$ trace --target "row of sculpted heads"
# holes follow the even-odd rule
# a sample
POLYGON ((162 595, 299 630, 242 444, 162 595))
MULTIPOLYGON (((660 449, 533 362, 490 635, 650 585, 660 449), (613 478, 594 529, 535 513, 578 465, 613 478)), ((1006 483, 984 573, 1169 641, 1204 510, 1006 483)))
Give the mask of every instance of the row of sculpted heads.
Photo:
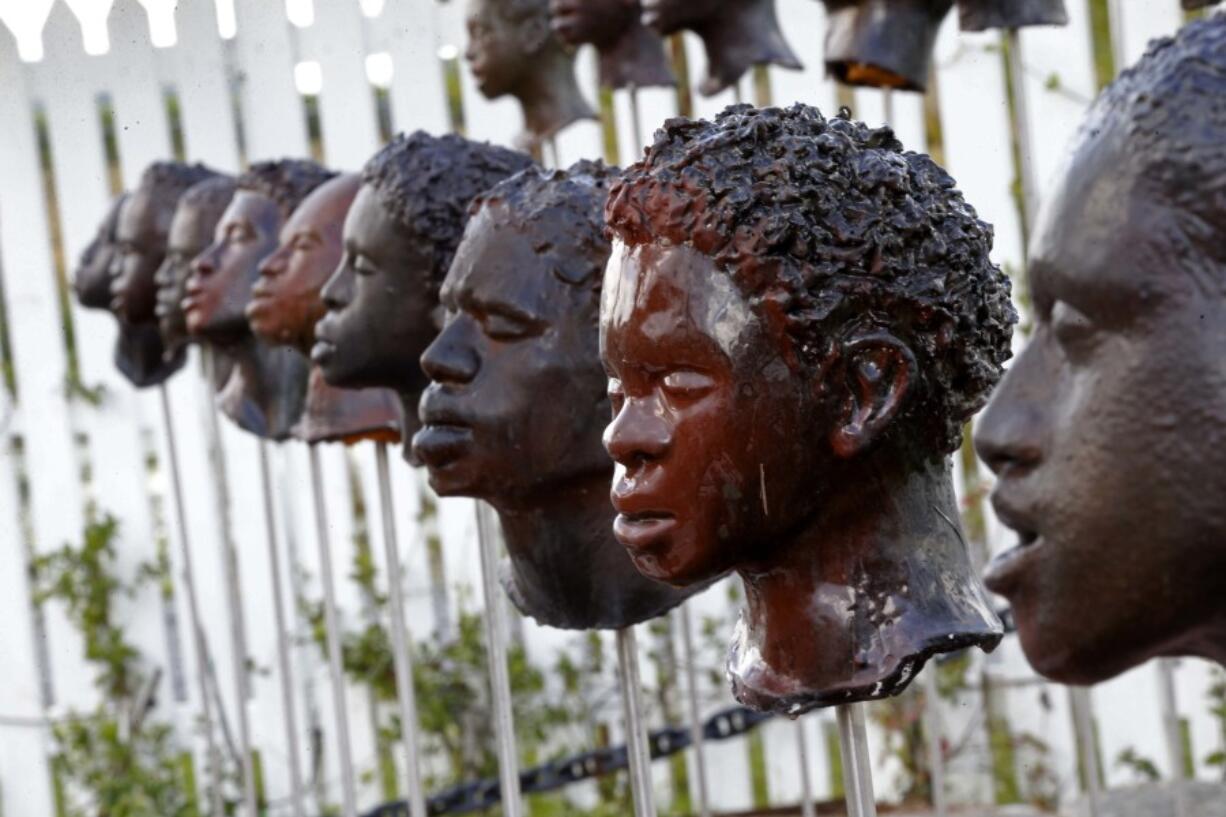
MULTIPOLYGON (((772 64, 798 70, 802 64, 784 36, 771 0, 470 0, 467 56, 479 88, 489 98, 511 95, 520 101, 525 117, 524 148, 538 144, 573 122, 594 115, 577 88, 569 47, 591 42, 598 50, 600 84, 614 88, 671 85, 675 80, 661 38, 687 29, 699 35, 707 55, 706 75, 698 85, 703 94, 712 95, 733 86, 754 65, 772 64)), ((827 13, 825 57, 829 70, 841 81, 853 84, 919 90, 926 88, 936 33, 955 0, 823 0, 827 13)), ((957 0, 962 28, 969 31, 1067 23, 1063 0, 957 0)))
MULTIPOLYGON (((401 136, 370 161, 361 176, 328 180, 295 209, 278 192, 239 182, 262 202, 231 201, 204 256, 224 257, 264 240, 263 274, 246 313, 260 334, 311 355, 332 386, 391 388, 402 400, 406 442, 440 494, 482 497, 500 512, 510 556, 503 583, 522 610, 552 626, 619 627, 655 616, 733 569, 745 580, 747 605, 733 639, 728 668, 737 697, 755 707, 786 712, 897 693, 933 654, 975 645, 991 650, 1002 635, 961 533, 949 459, 970 416, 997 390, 978 428, 978 451, 999 476, 995 506, 1022 542, 989 569, 990 586, 1010 599, 1026 653, 1039 670, 1062 681, 1099 681, 1158 654, 1196 654, 1226 660, 1226 507, 1226 447, 1226 298, 1219 169, 1226 108, 1226 19, 1216 17, 1158 44, 1098 100, 1036 230, 1030 274, 1036 334, 999 386, 1015 319, 1008 280, 990 260, 992 232, 936 163, 902 148, 892 133, 798 105, 786 110, 733 106, 711 122, 668 121, 642 161, 623 172, 594 163, 544 172, 522 155, 453 137, 401 136), (307 256, 332 247, 312 278, 323 305, 290 285, 307 256), (280 250, 250 225, 279 225, 280 250)), ((227 299, 200 290, 225 264, 198 260, 188 286, 188 331, 219 322, 227 299)))

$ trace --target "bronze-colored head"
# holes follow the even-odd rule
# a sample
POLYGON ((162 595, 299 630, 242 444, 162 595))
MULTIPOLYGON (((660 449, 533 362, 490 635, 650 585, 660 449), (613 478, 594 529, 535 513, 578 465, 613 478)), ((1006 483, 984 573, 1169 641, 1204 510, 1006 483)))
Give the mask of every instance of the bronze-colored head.
POLYGON ((669 35, 684 29, 692 30, 702 39, 707 57, 707 73, 699 85, 700 92, 709 97, 736 84, 743 74, 753 66, 760 64, 774 64, 785 68, 800 69, 802 65, 784 37, 777 19, 774 0, 642 0, 642 22, 662 35, 669 35))
POLYGON ((318 322, 312 357, 330 384, 343 388, 386 387, 401 393, 408 419, 415 418, 417 401, 427 382, 417 360, 437 332, 438 291, 468 218, 468 206, 473 197, 532 163, 524 154, 454 136, 433 137, 420 131, 409 136, 401 135, 378 152, 363 169, 361 186, 345 220, 342 261, 321 292, 328 313, 318 322))
POLYGON ((167 354, 175 354, 187 344, 189 340, 182 303, 186 293, 186 284, 193 260, 212 242, 216 226, 232 197, 235 189, 235 180, 227 176, 219 176, 198 183, 189 188, 178 201, 168 235, 165 259, 154 275, 156 288, 155 311, 159 329, 167 354))
POLYGON ((989 260, 992 233, 930 157, 904 151, 892 133, 797 105, 787 110, 731 106, 713 122, 670 120, 646 155, 612 190, 606 213, 615 241, 604 284, 600 339, 615 419, 605 432, 606 447, 618 464, 611 498, 618 512, 614 530, 643 573, 678 585, 701 581, 735 567, 746 581, 749 607, 736 634, 729 668, 738 697, 753 706, 788 711, 897 693, 930 654, 972 644, 992 647, 1001 636, 960 536, 947 456, 959 446, 962 427, 1000 376, 1014 321, 1007 278, 989 260))
POLYGON ((1019 546, 997 557, 987 573, 988 586, 1011 601, 1025 655, 1041 674, 1068 683, 1098 683, 1158 655, 1201 655, 1226 663, 1226 445, 1226 275, 1226 203, 1219 183, 1226 173, 1226 18, 1189 23, 1175 38, 1155 41, 1145 56, 1103 92, 1087 116, 1061 179, 1040 215, 1031 250, 1029 276, 1035 316, 1035 334, 994 395, 975 437, 979 453, 999 475, 993 498, 1000 519, 1019 533, 1019 546))
POLYGON ((168 236, 179 198, 191 187, 218 174, 202 165, 188 165, 176 162, 155 162, 144 171, 138 184, 123 203, 116 226, 116 253, 111 265, 111 310, 125 325, 155 324, 156 285, 153 278, 166 256, 168 236))
POLYGON ((642 24, 640 0, 550 0, 551 25, 556 35, 564 42, 572 46, 589 43, 595 46, 599 55, 600 82, 603 86, 615 88, 632 87, 669 86, 675 83, 660 36, 642 24))
POLYGON ((188 332, 212 342, 224 344, 244 337, 250 332, 245 314, 261 261, 276 249, 280 230, 290 214, 310 192, 335 174, 308 160, 284 160, 255 164, 238 179, 236 191, 217 225, 213 241, 193 262, 183 305, 188 332))
POLYGON ((83 307, 109 311, 111 303, 111 268, 116 252, 116 229, 121 208, 128 194, 124 193, 116 197, 98 227, 95 237, 82 253, 73 276, 73 286, 78 301, 83 307))
POLYGON ((599 440, 609 410, 597 342, 600 283, 609 252, 602 211, 608 187, 616 172, 599 163, 582 162, 565 171, 524 170, 478 198, 440 295, 447 315, 446 325, 422 356, 422 368, 433 381, 421 400, 422 429, 413 440, 415 455, 429 467, 431 485, 443 496, 465 495, 486 499, 500 512, 510 560, 506 588, 520 609, 545 625, 570 628, 620 628, 657 616, 690 595, 638 575, 626 552, 612 536, 608 488, 613 468, 599 440))

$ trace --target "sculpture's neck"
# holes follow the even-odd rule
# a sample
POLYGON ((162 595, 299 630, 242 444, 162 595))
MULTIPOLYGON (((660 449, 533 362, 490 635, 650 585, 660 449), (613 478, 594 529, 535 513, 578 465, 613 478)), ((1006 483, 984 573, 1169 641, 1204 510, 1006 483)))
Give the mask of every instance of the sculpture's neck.
POLYGON ((278 440, 285 439, 301 415, 305 398, 309 363, 296 351, 287 347, 274 347, 260 341, 249 333, 222 348, 222 353, 233 361, 233 369, 218 398, 221 409, 241 427, 259 436, 278 440))
POLYGON ((545 625, 569 629, 615 629, 652 618, 680 603, 693 590, 681 590, 647 579, 637 572, 624 548, 612 536, 613 511, 609 503, 610 472, 603 470, 590 476, 568 480, 566 486, 540 492, 545 496, 512 505, 495 500, 510 560, 503 577, 504 586, 518 609, 545 625))
POLYGON ((662 39, 636 20, 625 27, 620 36, 606 46, 599 48, 599 76, 601 85, 611 88, 673 86, 675 82, 662 39))
POLYGON ((421 464, 413 458, 411 444, 413 437, 421 428, 422 424, 419 418, 418 408, 424 387, 403 387, 395 392, 400 406, 399 416, 398 420, 401 432, 401 438, 404 442, 403 451, 403 457, 410 465, 417 466, 421 464))
POLYGON ((523 79, 512 92, 521 104, 525 123, 525 141, 529 147, 538 145, 580 119, 595 118, 595 114, 580 93, 570 57, 558 46, 552 44, 545 47, 536 58, 533 70, 527 71, 523 79))
POLYGON ((777 546, 766 561, 741 568, 748 601, 734 638, 728 665, 737 698, 755 707, 785 712, 895 694, 909 681, 929 655, 975 645, 992 648, 1001 636, 1001 627, 972 568, 958 522, 958 512, 947 463, 938 461, 918 470, 897 463, 868 463, 848 479, 857 489, 826 498, 820 513, 790 540, 777 546))
POLYGON ((120 322, 114 353, 114 363, 127 380, 138 387, 144 387, 162 383, 182 366, 186 352, 181 348, 168 357, 156 324, 127 325, 120 322))
POLYGON ((352 444, 362 440, 390 443, 399 441, 399 406, 394 394, 388 390, 379 388, 341 389, 328 384, 318 366, 311 366, 304 408, 300 419, 293 429, 294 436, 309 443, 324 442, 340 442, 352 444))
POLYGON ((778 24, 773 0, 751 0, 747 2, 727 3, 722 6, 719 14, 713 15, 694 29, 702 40, 707 57, 707 74, 698 88, 705 96, 713 95, 735 84, 746 71, 757 64, 773 64, 798 70, 802 65, 786 41, 778 24))

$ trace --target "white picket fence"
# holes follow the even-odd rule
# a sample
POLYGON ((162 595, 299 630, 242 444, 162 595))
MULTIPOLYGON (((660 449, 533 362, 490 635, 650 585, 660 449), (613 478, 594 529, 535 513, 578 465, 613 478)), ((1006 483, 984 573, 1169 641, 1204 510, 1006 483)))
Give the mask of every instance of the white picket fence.
MULTIPOLYGON (((120 552, 128 570, 154 555, 156 531, 169 531, 177 581, 180 567, 168 481, 165 430, 156 392, 133 390, 112 367, 113 320, 70 305, 81 381, 106 388, 99 407, 68 397, 69 351, 62 328, 53 249, 57 230, 68 269, 90 238, 111 197, 100 109, 103 98, 112 106, 122 186, 132 187, 146 163, 173 154, 166 93, 177 96, 186 158, 234 173, 247 161, 309 153, 302 89, 317 94, 325 162, 338 169, 356 170, 380 144, 375 96, 368 68, 383 72, 394 129, 445 132, 451 127, 444 73, 464 45, 462 0, 315 0, 311 25, 291 22, 279 0, 217 0, 159 0, 75 3, 87 27, 63 0, 55 0, 38 40, 23 30, 23 53, 0 27, 0 261, 17 393, 0 395, 4 449, 0 462, 0 648, 8 667, 0 684, 0 814, 53 815, 47 722, 96 700, 78 637, 55 602, 33 609, 27 575, 29 557, 79 539, 87 500, 122 520, 120 552), (50 222, 37 138, 36 113, 42 115, 52 159, 57 224, 50 222), (168 20, 177 32, 177 42, 162 41, 168 20), (159 48, 151 43, 150 18, 159 25, 159 48)), ((999 33, 961 35, 952 17, 940 34, 936 75, 946 164, 980 214, 996 226, 996 260, 1015 271, 1023 269, 1022 229, 1011 191, 1015 170, 999 33)), ((250 653, 259 669, 248 705, 274 815, 288 790, 286 751, 274 657, 275 640, 255 440, 228 426, 224 431, 250 653)), ((221 546, 204 433, 208 396, 196 353, 168 386, 187 497, 188 523, 206 629, 227 712, 234 716, 221 546)), ((1087 0, 1069 0, 1070 26, 1022 32, 1029 139, 1041 196, 1095 87, 1087 0)), ((197 729, 196 668, 182 588, 168 610, 153 590, 124 604, 135 642, 166 671, 157 710, 196 751, 198 779, 205 780, 202 744, 197 729)), ((1095 690, 1096 715, 1109 784, 1129 780, 1113 758, 1129 745, 1167 770, 1154 669, 1146 666, 1095 690)), ((831 112, 837 91, 822 71, 823 10, 815 0, 778 0, 784 29, 807 67, 803 72, 769 71, 774 104, 806 101, 831 112)), ((320 598, 305 448, 287 443, 273 459, 285 560, 305 571, 305 595, 320 598)), ((357 465, 374 554, 382 553, 373 448, 323 451, 337 575, 348 575, 354 522, 347 457, 357 465)), ((1050 765, 1068 796, 1076 791, 1075 762, 1063 691, 1036 684, 1003 693, 1012 726, 1051 743, 1050 765)), ((418 509, 423 485, 420 475, 395 463, 394 489, 407 573, 408 620, 419 639, 435 625, 418 509)), ((439 504, 450 605, 479 606, 472 503, 450 499, 439 504)), ((339 801, 326 672, 313 644, 295 649, 301 684, 299 724, 319 722, 324 732, 326 801, 339 801)), ((1118 61, 1135 61, 1149 37, 1174 31, 1182 20, 1177 0, 1118 0, 1114 5, 1118 61)), ((1181 714, 1189 719, 1198 775, 1213 775, 1202 759, 1220 746, 1219 726, 1206 714, 1207 666, 1185 661, 1177 676, 1181 714)), ((740 739, 708 747, 712 801, 722 811, 752 806, 747 748, 740 739)), ((467 136, 508 144, 521 117, 513 100, 485 101, 461 64, 461 103, 467 136)), ((878 125, 892 106, 893 123, 908 148, 926 150, 923 101, 915 95, 856 90, 855 115, 878 125)), ((774 803, 797 802, 800 780, 792 726, 778 721, 764 726, 769 788, 774 803)), ((619 91, 614 106, 622 163, 677 106, 671 90, 641 92, 642 134, 631 133, 629 97, 619 91)), ((961 755, 950 771, 958 799, 991 798, 983 751, 961 755)), ((811 770, 820 797, 833 791, 822 714, 805 718, 811 770)), ((600 127, 583 122, 558 138, 559 161, 604 156, 600 127)), ((358 767, 373 768, 374 748, 365 693, 350 688, 358 767)), ((965 731, 983 742, 977 699, 970 695, 942 713, 952 743, 965 731)), ((529 655, 545 664, 574 637, 522 623, 529 655)), ((1031 679, 1015 643, 985 662, 996 679, 1031 679)), ((356 589, 342 581, 342 617, 352 625, 364 619, 356 589)), ((694 602, 697 613, 727 614, 727 595, 717 588, 694 602)), ((577 56, 581 84, 595 100, 595 56, 586 49, 577 56)), ((730 90, 714 99, 695 98, 696 114, 709 117, 736 98, 730 90)), ((893 768, 883 760, 876 771, 880 794, 890 796, 893 768)), ((698 42, 686 35, 691 74, 704 62, 698 42)), ((364 808, 380 800, 373 781, 359 792, 364 808)), ((708 704, 731 703, 726 690, 711 689, 708 704)), ((655 764, 661 798, 667 787, 664 764, 655 764)), ((883 736, 874 726, 869 738, 877 755, 883 736)), ((755 99, 748 79, 740 96, 755 99)), ((993 542, 1008 538, 993 524, 993 542)))

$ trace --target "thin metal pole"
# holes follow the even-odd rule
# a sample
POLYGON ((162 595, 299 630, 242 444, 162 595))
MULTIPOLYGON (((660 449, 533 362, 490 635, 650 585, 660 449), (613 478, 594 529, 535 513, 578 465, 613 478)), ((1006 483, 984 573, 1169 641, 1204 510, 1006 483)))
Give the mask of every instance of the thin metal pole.
POLYGON ((291 634, 287 624, 282 584, 282 570, 276 530, 274 506, 269 470, 266 440, 259 443, 259 459, 271 577, 274 620, 277 632, 277 648, 284 724, 287 741, 287 758, 289 763, 291 812, 296 817, 304 817, 304 788, 299 747, 300 732, 298 728, 297 711, 291 656, 291 634))
POLYGON ((690 728, 697 782, 699 813, 700 817, 711 817, 705 753, 705 739, 699 699, 698 678, 690 615, 688 604, 683 604, 678 611, 682 633, 683 658, 685 664, 690 728))
POLYGON ((1016 119, 1019 160, 1019 171, 1023 200, 1023 207, 1028 228, 1033 229, 1038 207, 1038 189, 1034 164, 1028 101, 1025 86, 1024 65, 1020 37, 1017 29, 1007 29, 1004 35, 1006 39, 1009 64, 1010 85, 1016 119))
POLYGON ((1090 817, 1099 817, 1101 793, 1100 774, 1093 723, 1090 689, 1086 687, 1068 687, 1068 697, 1073 720, 1077 749, 1085 779, 1087 799, 1087 812, 1090 817))
POLYGON ((408 780, 408 798, 410 817, 427 817, 425 794, 420 770, 419 725, 413 682, 413 667, 410 649, 410 631, 405 616, 405 606, 401 585, 402 575, 386 443, 378 442, 375 447, 380 494, 391 613, 392 647, 408 780))
POLYGON ((205 734, 207 759, 211 784, 209 798, 213 814, 222 815, 223 809, 221 759, 214 732, 212 705, 208 684, 208 675, 211 659, 203 628, 197 594, 178 457, 176 436, 167 388, 164 382, 159 387, 160 402, 167 441, 168 456, 182 564, 182 579, 185 589, 196 657, 196 676, 199 686, 202 728, 205 734))
POLYGON ((1175 660, 1164 658, 1157 661, 1164 728, 1170 767, 1176 817, 1188 817, 1189 812, 1185 788, 1183 784, 1186 761, 1176 698, 1174 678, 1175 660))
POLYGON ((341 632, 338 618, 327 514, 317 445, 311 443, 308 447, 316 522, 321 581, 323 586, 327 652, 337 732, 338 752, 341 774, 343 816, 357 817, 356 790, 341 651, 341 632))
POLYGON ((924 693, 924 724, 927 741, 930 766, 932 794, 932 803, 935 817, 945 817, 948 813, 946 794, 946 779, 942 737, 943 733, 939 709, 939 697, 937 681, 937 666, 935 662, 930 662, 923 675, 924 693))
POLYGON ((816 817, 816 807, 814 801, 813 790, 810 773, 807 744, 804 728, 804 721, 799 718, 794 722, 800 771, 801 791, 801 817, 816 817))
POLYGON ((640 111, 638 97, 638 88, 632 84, 628 89, 632 134, 632 142, 634 153, 632 159, 637 162, 642 156, 643 152, 640 111))
POLYGON ((840 738, 845 794, 849 817, 876 817, 876 806, 871 771, 871 760, 868 752, 864 708, 864 704, 838 705, 836 712, 840 738))
MULTIPOLYGON (((255 781, 254 762, 247 705, 249 691, 248 654, 245 633, 245 621, 239 581, 237 550, 233 538, 233 526, 230 514, 230 493, 216 405, 210 399, 207 414, 218 515, 223 535, 223 572, 227 586, 232 659, 235 689, 244 809, 248 817, 259 817, 255 781)), ((209 383, 214 382, 215 360, 211 351, 206 350, 206 357, 209 383)))
POLYGON ((616 635, 620 683, 623 703, 628 761, 635 817, 656 817, 651 770, 650 748, 643 710, 642 693, 635 628, 631 626, 616 631, 616 635))
POLYGON ((475 502, 485 610, 485 620, 488 656, 500 777, 502 813, 505 817, 523 817, 522 795, 520 789, 518 756, 515 736, 507 653, 507 633, 506 610, 497 578, 498 566, 498 521, 492 508, 482 501, 475 502))

